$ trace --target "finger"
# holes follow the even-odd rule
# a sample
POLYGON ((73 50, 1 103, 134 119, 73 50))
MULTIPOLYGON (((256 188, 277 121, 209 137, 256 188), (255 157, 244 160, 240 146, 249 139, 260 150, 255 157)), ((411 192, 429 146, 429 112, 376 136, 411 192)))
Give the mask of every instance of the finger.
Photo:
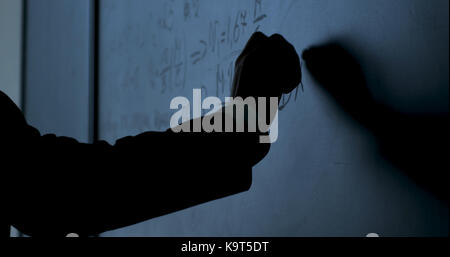
POLYGON ((268 38, 264 33, 260 32, 254 32, 246 44, 243 51, 241 53, 237 59, 235 63, 236 68, 235 73, 234 79, 233 80, 233 84, 231 92, 232 95, 236 95, 239 85, 239 81, 242 68, 242 64, 245 58, 253 52, 259 47, 263 46, 266 42, 268 38))
POLYGON ((264 33, 260 32, 257 32, 253 33, 249 40, 246 44, 243 51, 241 53, 236 62, 237 63, 239 63, 241 60, 243 58, 254 50, 258 47, 264 45, 266 42, 268 38, 264 33))
POLYGON ((267 44, 270 48, 268 52, 272 53, 272 57, 274 62, 276 62, 277 74, 278 72, 282 88, 282 92, 286 94, 289 93, 298 86, 301 82, 302 76, 300 63, 300 59, 293 45, 288 42, 284 37, 278 34, 273 34, 268 40, 268 44, 267 44))
POLYGON ((244 55, 246 54, 257 47, 264 44, 267 40, 268 38, 264 33, 260 32, 256 32, 254 33, 253 33, 249 40, 246 44, 242 53, 244 55))

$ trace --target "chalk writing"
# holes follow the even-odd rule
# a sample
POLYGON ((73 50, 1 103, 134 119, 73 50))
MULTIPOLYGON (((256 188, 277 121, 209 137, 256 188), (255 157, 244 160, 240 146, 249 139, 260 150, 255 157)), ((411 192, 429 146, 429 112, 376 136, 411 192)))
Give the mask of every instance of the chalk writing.
POLYGON ((173 1, 164 2, 163 7, 163 9, 161 13, 162 14, 160 18, 158 18, 157 23, 158 24, 160 28, 170 31, 172 31, 172 29, 174 25, 174 1, 172 0, 173 1))
POLYGON ((200 8, 199 0, 185 0, 184 2, 183 11, 184 19, 185 21, 193 17, 198 17, 199 15, 199 6, 200 8))
POLYGON ((162 67, 159 73, 159 77, 161 82, 161 93, 164 93, 167 89, 171 89, 173 87, 178 87, 184 88, 186 80, 187 66, 185 46, 185 41, 178 38, 176 38, 173 43, 173 46, 166 48, 163 50, 160 63, 161 63, 162 67))

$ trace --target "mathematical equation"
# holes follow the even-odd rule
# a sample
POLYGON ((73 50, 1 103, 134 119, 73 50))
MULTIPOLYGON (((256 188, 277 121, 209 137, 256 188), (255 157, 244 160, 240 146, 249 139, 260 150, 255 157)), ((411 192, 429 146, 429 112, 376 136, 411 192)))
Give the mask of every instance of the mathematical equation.
MULTIPOLYGON (((242 50, 242 46, 253 32, 260 30, 264 20, 269 19, 269 14, 264 11, 264 0, 255 0, 246 8, 240 8, 223 19, 209 18, 202 28, 206 30, 202 38, 186 40, 185 31, 189 31, 192 27, 186 27, 187 22, 197 19, 206 19, 202 16, 200 0, 185 0, 181 3, 170 0, 164 2, 160 11, 161 17, 157 19, 157 26, 173 35, 173 40, 164 46, 160 54, 159 64, 151 82, 152 87, 159 86, 161 94, 174 90, 185 88, 186 84, 204 86, 204 81, 198 81, 189 77, 191 69, 207 69, 215 78, 215 92, 208 91, 218 97, 228 94, 231 90, 234 74, 234 62, 242 50), (182 32, 175 33, 175 26, 181 27, 182 32), (182 21, 183 24, 175 24, 175 21, 182 21)), ((293 98, 290 94, 282 99, 281 109, 292 99, 297 100, 297 89, 293 98)), ((211 90, 213 85, 208 84, 211 90)))

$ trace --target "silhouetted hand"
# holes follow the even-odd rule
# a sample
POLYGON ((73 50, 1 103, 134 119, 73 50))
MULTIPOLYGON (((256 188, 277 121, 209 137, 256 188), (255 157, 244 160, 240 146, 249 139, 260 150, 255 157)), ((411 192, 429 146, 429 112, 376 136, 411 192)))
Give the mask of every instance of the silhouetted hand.
POLYGON ((279 34, 275 34, 269 37, 260 32, 256 32, 251 36, 244 49, 236 61, 235 68, 235 74, 231 96, 239 96, 244 98, 250 96, 280 97, 282 93, 288 94, 299 85, 301 81, 301 73, 299 56, 296 52, 294 47, 289 43, 279 34))

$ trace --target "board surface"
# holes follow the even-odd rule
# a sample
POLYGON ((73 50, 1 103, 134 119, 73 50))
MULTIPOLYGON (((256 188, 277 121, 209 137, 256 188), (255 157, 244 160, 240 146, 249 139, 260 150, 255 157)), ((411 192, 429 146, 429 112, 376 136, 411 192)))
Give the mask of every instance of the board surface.
MULTIPOLYGON (((309 0, 248 0, 212 1, 190 0, 177 1, 107 0, 100 3, 100 86, 99 91, 100 137, 112 143, 118 138, 150 130, 162 131, 168 128, 171 114, 169 103, 173 97, 182 96, 192 99, 192 88, 201 88, 204 96, 228 97, 233 76, 234 61, 253 32, 258 30, 267 34, 280 33, 293 44, 299 53, 308 46, 338 39, 352 47, 365 72, 370 89, 377 100, 404 112, 448 112, 448 0, 398 0, 359 1, 309 0)), ((304 70, 304 90, 295 91, 284 98, 285 107, 279 114, 279 135, 268 156, 254 168, 252 188, 247 192, 198 206, 115 231, 107 232, 104 236, 363 236, 369 233, 377 233, 383 236, 403 236, 448 235, 448 206, 417 186, 406 176, 395 168, 380 155, 372 135, 357 125, 331 101, 304 70)), ((156 168, 149 159, 148 172, 156 168)))
POLYGON ((25 95, 24 99, 25 113, 28 122, 43 134, 51 133, 61 136, 73 137, 82 142, 92 142, 90 130, 90 77, 91 73, 90 56, 91 39, 90 34, 90 2, 86 0, 41 0, 39 1, 27 1, 26 8, 26 31, 25 70, 23 75, 25 82, 25 95))

